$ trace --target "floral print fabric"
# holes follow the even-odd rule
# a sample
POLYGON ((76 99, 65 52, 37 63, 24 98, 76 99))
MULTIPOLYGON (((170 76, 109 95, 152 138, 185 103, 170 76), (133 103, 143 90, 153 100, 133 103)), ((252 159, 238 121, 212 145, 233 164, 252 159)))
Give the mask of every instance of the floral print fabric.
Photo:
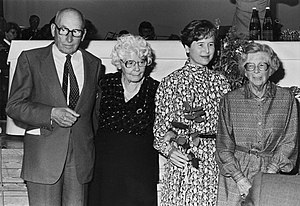
POLYGON ((161 199, 161 206, 170 206, 199 205, 203 206, 216 205, 218 179, 218 168, 214 158, 215 148, 215 139, 209 138, 201 138, 198 147, 192 145, 192 141, 189 134, 196 132, 207 134, 215 134, 218 117, 218 112, 219 102, 222 96, 229 91, 229 85, 225 77, 205 67, 194 66, 188 60, 182 68, 170 74, 161 81, 156 94, 156 114, 154 128, 154 147, 164 155, 167 156, 166 148, 171 145, 177 148, 177 145, 164 140, 164 136, 169 129, 173 129, 179 135, 184 136, 191 145, 191 149, 195 156, 200 159, 198 169, 190 165, 182 169, 175 166, 168 160, 164 166, 164 173, 162 178, 161 199), (200 123, 184 118, 184 102, 188 102, 193 107, 202 107, 205 112, 205 120, 200 123), (189 130, 180 129, 172 127, 171 122, 175 121, 189 125, 189 130))

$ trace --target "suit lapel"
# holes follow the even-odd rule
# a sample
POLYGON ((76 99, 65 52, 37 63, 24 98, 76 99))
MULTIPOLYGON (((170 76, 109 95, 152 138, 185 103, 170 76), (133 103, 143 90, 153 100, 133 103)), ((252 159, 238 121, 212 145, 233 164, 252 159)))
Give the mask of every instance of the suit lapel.
POLYGON ((82 108, 82 107, 85 103, 89 103, 90 102, 86 101, 91 94, 91 88, 96 87, 94 80, 96 73, 95 74, 96 69, 93 68, 97 68, 96 62, 94 61, 86 55, 85 51, 81 50, 83 58, 84 66, 84 82, 83 86, 76 108, 82 108))
MULTIPOLYGON (((67 104, 60 84, 55 65, 52 52, 52 44, 46 47, 45 54, 41 56, 41 69, 39 70, 43 80, 43 82, 48 89, 51 95, 56 101, 59 105, 63 106, 67 106, 67 104)), ((81 50, 83 58, 84 68, 84 82, 83 86, 78 102, 76 106, 76 110, 80 109, 85 103, 89 103, 85 100, 87 100, 91 94, 91 88, 96 87, 95 82, 93 81, 96 75, 96 67, 97 69, 96 61, 94 61, 88 56, 84 50, 81 50)))
POLYGON ((50 95, 55 99, 58 104, 59 105, 63 106, 67 106, 66 102, 57 73, 52 53, 52 47, 53 43, 47 47, 46 48, 44 56, 41 56, 41 69, 39 70, 43 80, 44 86, 48 87, 49 95, 50 95))

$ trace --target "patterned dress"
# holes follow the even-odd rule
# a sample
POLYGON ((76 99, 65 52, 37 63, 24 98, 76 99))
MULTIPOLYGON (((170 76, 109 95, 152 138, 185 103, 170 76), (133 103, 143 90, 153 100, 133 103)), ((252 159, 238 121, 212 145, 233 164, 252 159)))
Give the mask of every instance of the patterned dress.
POLYGON ((124 90, 121 81, 121 72, 112 74, 106 74, 102 80, 100 85, 102 92, 100 103, 100 114, 98 131, 95 138, 96 154, 95 163, 94 176, 89 189, 89 205, 94 206, 157 206, 157 200, 158 162, 158 153, 153 147, 153 142, 154 138, 153 134, 154 112, 155 105, 154 101, 156 92, 159 82, 149 77, 145 78, 138 93, 126 103, 124 97, 124 90))
POLYGON ((265 93, 262 99, 258 99, 250 90, 247 84, 243 87, 226 94, 221 101, 220 108, 220 117, 218 127, 217 144, 217 161, 220 167, 220 173, 218 199, 218 206, 233 206, 240 205, 242 201, 236 183, 238 181, 245 177, 252 183, 254 176, 260 172, 266 172, 269 167, 274 171, 290 172, 295 165, 297 154, 297 144, 298 116, 296 98, 287 90, 269 82, 265 93))
POLYGON ((156 115, 154 127, 154 132, 155 138, 154 143, 154 147, 164 155, 168 156, 168 149, 171 145, 178 148, 184 152, 188 152, 184 148, 173 142, 167 141, 163 138, 169 129, 173 129, 180 136, 184 137, 190 146, 190 151, 192 151, 196 158, 199 158, 199 167, 197 168, 190 164, 183 169, 174 166, 171 162, 167 161, 164 166, 164 173, 162 178, 161 199, 161 206, 184 206, 190 205, 211 206, 216 204, 218 177, 218 168, 214 158, 215 146, 215 138, 201 138, 198 146, 193 145, 191 137, 189 134, 197 132, 204 134, 215 134, 218 115, 218 108, 219 102, 222 96, 229 91, 229 85, 226 79, 221 75, 210 70, 206 67, 201 67, 193 65, 188 60, 182 68, 173 72, 162 80, 159 86, 156 96, 156 115), (205 121, 200 123, 192 120, 185 119, 184 104, 188 103, 193 108, 203 107, 205 114, 205 121), (174 128, 171 123, 175 121, 189 125, 189 129, 174 128))

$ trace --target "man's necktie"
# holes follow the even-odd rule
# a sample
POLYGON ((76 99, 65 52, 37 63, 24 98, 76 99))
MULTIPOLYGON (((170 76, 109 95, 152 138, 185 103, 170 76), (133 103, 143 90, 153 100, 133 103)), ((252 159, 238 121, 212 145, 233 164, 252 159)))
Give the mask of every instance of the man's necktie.
POLYGON ((74 73, 71 62, 71 55, 67 54, 66 59, 64 66, 63 81, 62 87, 65 97, 67 101, 68 82, 68 77, 69 75, 70 83, 70 88, 69 99, 69 103, 68 107, 74 110, 75 107, 79 98, 79 89, 75 74, 74 73))

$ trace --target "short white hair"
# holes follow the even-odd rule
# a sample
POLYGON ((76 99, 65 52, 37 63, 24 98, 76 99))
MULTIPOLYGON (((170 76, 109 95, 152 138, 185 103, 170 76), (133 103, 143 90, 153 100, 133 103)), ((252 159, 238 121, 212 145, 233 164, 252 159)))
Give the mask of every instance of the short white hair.
POLYGON ((135 53, 139 58, 148 60, 147 61, 149 65, 153 62, 154 54, 154 53, 149 43, 142 37, 137 35, 137 36, 130 34, 125 34, 117 38, 117 43, 114 47, 111 54, 111 59, 112 57, 111 63, 119 69, 121 68, 121 61, 123 58, 131 53, 135 53))

